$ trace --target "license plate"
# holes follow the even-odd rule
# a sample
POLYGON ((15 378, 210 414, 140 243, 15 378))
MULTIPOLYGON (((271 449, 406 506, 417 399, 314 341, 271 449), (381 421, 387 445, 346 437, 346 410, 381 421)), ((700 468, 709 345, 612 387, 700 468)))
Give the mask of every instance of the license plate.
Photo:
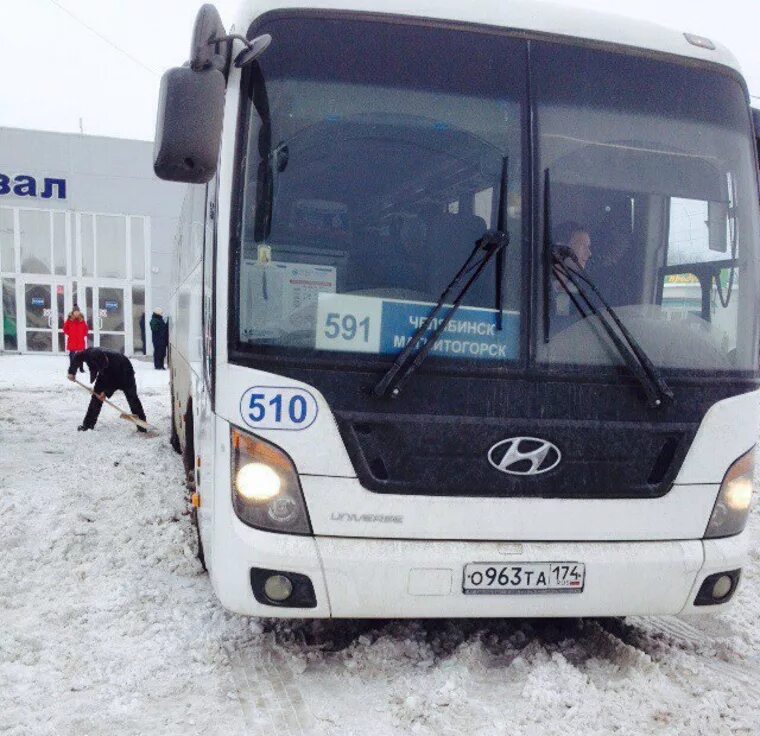
POLYGON ((468 594, 522 594, 545 593, 579 593, 583 591, 585 580, 585 564, 576 562, 515 562, 508 564, 501 562, 480 562, 465 565, 463 576, 463 593, 468 594))

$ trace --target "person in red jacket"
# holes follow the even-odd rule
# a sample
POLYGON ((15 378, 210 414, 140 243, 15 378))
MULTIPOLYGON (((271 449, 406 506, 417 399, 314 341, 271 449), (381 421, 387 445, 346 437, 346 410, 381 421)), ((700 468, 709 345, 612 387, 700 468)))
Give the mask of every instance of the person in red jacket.
POLYGON ((71 313, 68 316, 63 327, 63 331, 66 338, 66 347, 71 361, 75 353, 85 350, 87 346, 87 342, 88 326, 81 311, 75 306, 71 313))

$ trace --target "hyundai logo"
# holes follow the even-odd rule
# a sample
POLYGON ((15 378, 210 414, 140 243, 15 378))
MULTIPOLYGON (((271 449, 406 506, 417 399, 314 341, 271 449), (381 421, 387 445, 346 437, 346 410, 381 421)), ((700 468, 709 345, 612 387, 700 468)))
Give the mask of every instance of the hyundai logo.
POLYGON ((531 437, 513 437, 499 442, 492 446, 488 453, 489 463, 498 470, 508 474, 524 476, 531 476, 545 473, 557 467, 561 460, 561 454, 556 445, 545 440, 531 437))

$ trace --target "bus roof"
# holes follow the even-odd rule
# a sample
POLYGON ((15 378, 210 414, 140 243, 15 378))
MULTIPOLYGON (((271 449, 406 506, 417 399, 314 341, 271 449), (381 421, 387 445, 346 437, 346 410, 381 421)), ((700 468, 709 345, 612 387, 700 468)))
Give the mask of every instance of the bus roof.
POLYGON ((737 60, 729 50, 712 39, 715 49, 704 48, 689 42, 686 37, 687 28, 682 32, 652 23, 584 9, 556 5, 552 3, 534 0, 474 0, 470 3, 459 0, 299 0, 245 0, 236 27, 244 32, 256 17, 271 10, 292 9, 336 10, 397 15, 464 22, 585 39, 709 61, 730 67, 741 73, 737 60))

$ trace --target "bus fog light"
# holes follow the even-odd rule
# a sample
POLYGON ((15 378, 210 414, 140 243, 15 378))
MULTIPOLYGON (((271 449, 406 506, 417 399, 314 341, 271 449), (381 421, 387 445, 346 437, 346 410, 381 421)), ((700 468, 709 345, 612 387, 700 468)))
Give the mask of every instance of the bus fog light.
POLYGON ((721 484, 717 499, 705 533, 705 538, 714 538, 731 536, 741 533, 746 525, 753 495, 754 459, 755 447, 739 458, 729 467, 721 484))
POLYGON ((310 578, 302 573, 264 568, 250 568, 250 575, 251 590, 256 601, 261 605, 288 608, 315 608, 317 604, 314 586, 310 578))
POLYGON ((232 502, 235 513, 242 522, 257 529, 295 534, 312 534, 298 474, 292 460, 281 448, 233 427, 231 431, 231 458, 232 502))
POLYGON ((742 569, 735 569, 718 572, 708 575, 702 582, 698 592, 694 601, 694 606, 711 606, 725 604, 732 598, 738 586, 742 569))
POLYGON ((269 599, 276 602, 281 602, 287 600, 293 592, 293 586, 289 578, 283 575, 273 575, 268 577, 264 585, 264 592, 269 599))
POLYGON ((712 589, 712 597, 717 600, 719 600, 726 597, 731 590, 733 582, 730 576, 726 575, 722 575, 714 582, 712 589))
POLYGON ((255 501, 266 501, 274 498, 281 492, 281 480, 275 471, 270 466, 255 462, 244 465, 238 470, 235 481, 238 492, 247 499, 255 501))

